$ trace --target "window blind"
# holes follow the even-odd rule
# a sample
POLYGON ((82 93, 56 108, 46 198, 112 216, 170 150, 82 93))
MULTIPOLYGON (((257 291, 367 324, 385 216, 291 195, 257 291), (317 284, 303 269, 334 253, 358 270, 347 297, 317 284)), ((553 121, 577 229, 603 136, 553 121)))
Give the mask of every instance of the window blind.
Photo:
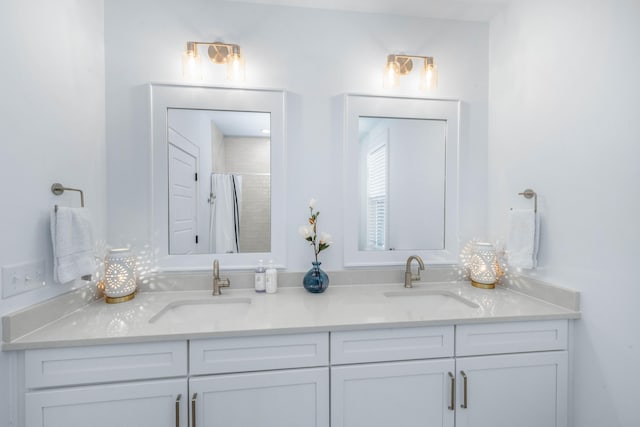
POLYGON ((367 216, 366 236, 368 249, 380 249, 384 250, 386 246, 386 223, 387 201, 387 148, 385 143, 371 150, 367 155, 367 173, 366 177, 367 189, 367 216))

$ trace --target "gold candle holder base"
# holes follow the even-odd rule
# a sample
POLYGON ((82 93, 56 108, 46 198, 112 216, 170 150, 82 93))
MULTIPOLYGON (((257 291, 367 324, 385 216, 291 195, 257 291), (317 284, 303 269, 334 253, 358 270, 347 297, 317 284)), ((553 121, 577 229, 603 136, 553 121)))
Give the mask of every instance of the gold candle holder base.
POLYGON ((473 287, 484 289, 494 289, 496 284, 495 283, 495 282, 491 284, 485 284, 476 282, 472 280, 471 279, 471 283, 473 287))
POLYGON ((134 292, 130 294, 125 296, 119 297, 111 297, 105 296, 105 302, 109 304, 113 304, 125 302, 131 300, 135 297, 136 292, 134 292))

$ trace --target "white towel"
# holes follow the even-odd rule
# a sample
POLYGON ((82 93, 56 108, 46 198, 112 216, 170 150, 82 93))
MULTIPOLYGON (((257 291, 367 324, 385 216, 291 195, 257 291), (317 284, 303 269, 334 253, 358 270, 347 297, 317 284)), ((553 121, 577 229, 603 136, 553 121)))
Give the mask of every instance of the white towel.
POLYGON ((507 246, 508 260, 508 264, 512 267, 516 268, 531 269, 535 268, 537 264, 537 255, 539 239, 539 222, 538 215, 531 209, 512 209, 509 213, 509 224, 507 246))
POLYGON ((54 279, 60 283, 65 283, 85 275, 92 275, 96 269, 92 228, 89 213, 86 208, 77 208, 59 207, 51 213, 51 228, 54 262, 54 279))

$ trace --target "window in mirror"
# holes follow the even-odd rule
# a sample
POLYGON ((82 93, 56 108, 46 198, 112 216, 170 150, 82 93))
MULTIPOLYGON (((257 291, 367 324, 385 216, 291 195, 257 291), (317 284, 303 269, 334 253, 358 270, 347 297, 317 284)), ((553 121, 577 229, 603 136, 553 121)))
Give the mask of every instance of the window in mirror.
POLYGON ((445 179, 445 158, 446 122, 440 120, 375 117, 360 116, 359 121, 360 163, 361 191, 365 196, 360 208, 360 232, 359 244, 360 250, 387 250, 444 249, 445 179), (406 224, 421 224, 420 227, 410 228, 406 224))
POLYGON ((447 264, 457 262, 458 252, 458 127, 459 101, 356 95, 346 95, 344 100, 345 128, 344 153, 345 217, 344 248, 345 266, 369 266, 402 265, 410 255, 420 255, 426 262, 447 264))
MULTIPOLYGON (((365 165, 365 187, 366 197, 362 214, 366 223, 366 230, 363 236, 366 239, 361 244, 361 249, 376 250, 384 250, 388 247, 386 239, 387 219, 387 137, 375 144, 376 140, 368 141, 369 138, 361 139, 362 148, 366 158, 365 165)), ((370 135, 365 134, 366 138, 370 135)))

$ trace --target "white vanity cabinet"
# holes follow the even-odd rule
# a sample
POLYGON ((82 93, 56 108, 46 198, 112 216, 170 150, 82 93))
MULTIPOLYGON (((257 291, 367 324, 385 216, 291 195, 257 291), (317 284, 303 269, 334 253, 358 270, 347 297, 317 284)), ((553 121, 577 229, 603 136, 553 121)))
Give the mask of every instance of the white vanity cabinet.
POLYGON ((290 426, 301 427, 328 427, 329 400, 329 371, 327 367, 303 369, 267 371, 207 376, 190 379, 189 386, 191 397, 191 419, 196 421, 196 426, 211 427, 245 427, 249 426, 272 427, 290 426))
POLYGON ((24 354, 25 386, 25 427, 103 427, 122 426, 151 427, 172 427, 187 426, 187 342, 164 342, 158 343, 113 345, 37 350, 26 350, 24 354))
POLYGON ((450 379, 455 371, 454 359, 437 359, 431 360, 361 364, 346 366, 332 367, 331 378, 331 427, 365 427, 412 426, 454 427, 454 411, 447 409, 450 404, 452 385, 450 379))
POLYGON ((191 401, 190 415, 192 424, 201 427, 280 427, 284 426, 307 427, 329 427, 329 339, 327 333, 224 338, 190 341, 190 369, 189 390, 191 401))
POLYGON ((551 320, 440 326, 405 327, 275 335, 223 337, 183 341, 24 350, 24 427, 109 427, 113 426, 150 427, 282 427, 386 427, 390 425, 444 427, 567 427, 567 387, 568 381, 567 320, 551 320))
POLYGON ((424 426, 437 427, 454 427, 453 400, 455 363, 454 358, 454 326, 423 327, 337 332, 331 334, 331 427, 380 427, 394 425, 410 427, 424 426))
POLYGON ((160 427, 187 426, 187 383, 186 379, 133 382, 28 392, 25 399, 25 427, 111 427, 115 426, 160 427))
POLYGON ((567 427, 567 387, 568 381, 567 320, 547 321, 492 323, 455 326, 427 328, 402 328, 373 331, 340 332, 332 334, 331 427, 347 427, 400 425, 404 426, 495 427, 567 427))
POLYGON ((299 427, 329 427, 329 368, 328 333, 220 338, 202 340, 31 350, 24 351, 25 390, 25 427, 100 427, 129 426, 133 427, 244 426, 278 427, 289 425, 299 427))
POLYGON ((456 352, 457 394, 456 427, 481 427, 489 425, 493 427, 567 427, 568 371, 567 333, 569 321, 563 320, 552 321, 512 322, 489 324, 465 325, 456 327, 456 352))
POLYGON ((498 427, 567 427, 567 351, 554 352, 529 353, 461 358, 456 360, 458 391, 456 422, 456 427, 481 427, 485 426, 498 427))

